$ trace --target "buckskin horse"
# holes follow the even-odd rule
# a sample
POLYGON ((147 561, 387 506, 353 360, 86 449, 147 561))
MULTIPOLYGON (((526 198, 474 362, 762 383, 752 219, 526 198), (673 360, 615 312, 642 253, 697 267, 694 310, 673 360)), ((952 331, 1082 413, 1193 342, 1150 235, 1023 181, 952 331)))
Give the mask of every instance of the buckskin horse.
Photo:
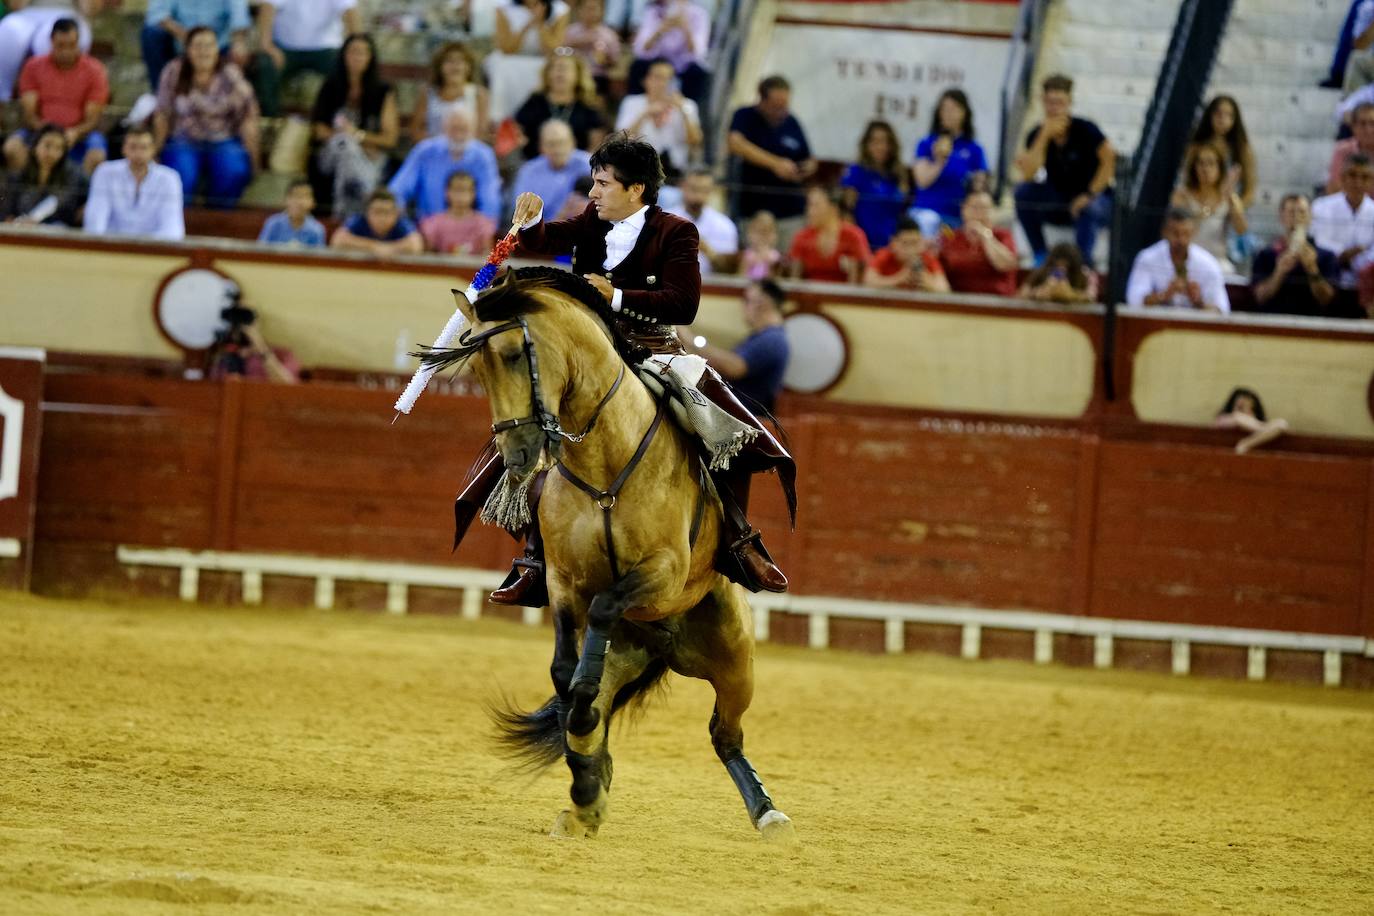
POLYGON ((751 612, 742 588, 715 570, 721 511, 693 437, 664 416, 667 408, 627 366, 645 355, 617 331, 603 297, 581 277, 548 267, 509 270, 471 305, 460 292, 455 296, 470 325, 456 347, 423 353, 424 361, 439 368, 468 363, 489 396, 496 445, 525 506, 524 487, 542 470, 550 470, 538 506, 547 564, 547 583, 556 639, 550 671, 556 694, 535 712, 498 711, 496 720, 509 749, 535 767, 547 767, 563 757, 571 771, 571 807, 558 814, 551 835, 576 838, 594 836, 606 818, 613 766, 607 745, 613 713, 645 696, 669 671, 710 682, 717 696, 708 731, 715 750, 743 799, 751 820, 764 839, 788 841, 794 836, 790 819, 776 808, 743 751, 742 717, 752 701, 754 645, 751 612))

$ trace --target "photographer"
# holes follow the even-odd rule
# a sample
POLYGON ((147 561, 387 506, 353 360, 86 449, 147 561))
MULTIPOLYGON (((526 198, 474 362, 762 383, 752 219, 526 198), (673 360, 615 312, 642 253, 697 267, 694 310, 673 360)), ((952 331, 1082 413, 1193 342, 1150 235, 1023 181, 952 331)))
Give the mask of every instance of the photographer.
POLYGON ((230 294, 232 304, 221 311, 221 317, 228 326, 217 335, 207 361, 207 375, 210 380, 221 380, 229 375, 253 379, 263 379, 281 383, 295 383, 299 381, 299 364, 289 349, 269 347, 257 323, 255 311, 240 305, 238 292, 235 288, 230 294))

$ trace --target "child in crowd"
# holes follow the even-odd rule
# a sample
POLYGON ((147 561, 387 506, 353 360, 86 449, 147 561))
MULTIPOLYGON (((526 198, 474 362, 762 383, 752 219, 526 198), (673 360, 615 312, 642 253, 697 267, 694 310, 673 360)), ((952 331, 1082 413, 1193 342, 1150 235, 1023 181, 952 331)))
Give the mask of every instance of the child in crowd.
POLYGON ((866 287, 914 290, 926 292, 948 292, 950 288, 935 249, 923 235, 918 224, 910 216, 902 216, 899 220, 887 246, 878 250, 865 268, 862 282, 866 287))
POLYGON ((296 247, 325 247, 326 235, 323 225, 310 214, 316 203, 311 183, 304 179, 298 179, 291 182, 286 193, 284 211, 270 216, 264 224, 258 238, 259 243, 280 244, 296 247))
POLYGON ((448 178, 445 195, 448 210, 427 217, 420 223, 420 230, 428 249, 434 252, 485 256, 491 249, 496 229, 495 222, 489 217, 475 210, 476 184, 474 175, 462 170, 455 170, 448 178))
POLYGON ((1051 248, 1044 264, 1027 276, 1018 293, 1021 298, 1064 304, 1085 303, 1095 302, 1098 294, 1099 281, 1094 271, 1084 265, 1081 254, 1075 244, 1064 242, 1051 248))
POLYGON ((778 239, 777 223, 772 213, 762 209, 746 222, 746 247, 740 259, 740 273, 752 281, 776 277, 780 274, 782 265, 782 256, 777 247, 778 239))

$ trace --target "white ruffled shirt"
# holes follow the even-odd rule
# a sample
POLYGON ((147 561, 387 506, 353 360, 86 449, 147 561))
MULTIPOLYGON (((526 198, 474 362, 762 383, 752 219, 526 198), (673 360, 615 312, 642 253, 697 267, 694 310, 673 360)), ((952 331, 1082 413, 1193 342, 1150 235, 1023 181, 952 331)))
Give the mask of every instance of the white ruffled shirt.
MULTIPOLYGON (((620 263, 632 252, 645 225, 648 206, 646 205, 636 212, 623 220, 613 221, 606 237, 606 247, 607 253, 602 265, 604 269, 611 270, 620 263)), ((622 290, 614 289, 610 305, 613 311, 618 312, 622 311, 622 290)), ((542 206, 540 211, 521 226, 522 231, 535 225, 543 218, 542 206)))

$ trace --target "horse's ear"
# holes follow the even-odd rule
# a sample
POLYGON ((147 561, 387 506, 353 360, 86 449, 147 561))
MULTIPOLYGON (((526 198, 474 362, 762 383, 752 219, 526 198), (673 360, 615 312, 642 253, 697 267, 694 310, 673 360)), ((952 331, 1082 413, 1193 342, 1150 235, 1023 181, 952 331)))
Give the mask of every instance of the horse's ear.
POLYGON ((458 308, 470 326, 476 323, 475 309, 472 302, 469 300, 466 292, 458 289, 452 289, 455 299, 458 308))

